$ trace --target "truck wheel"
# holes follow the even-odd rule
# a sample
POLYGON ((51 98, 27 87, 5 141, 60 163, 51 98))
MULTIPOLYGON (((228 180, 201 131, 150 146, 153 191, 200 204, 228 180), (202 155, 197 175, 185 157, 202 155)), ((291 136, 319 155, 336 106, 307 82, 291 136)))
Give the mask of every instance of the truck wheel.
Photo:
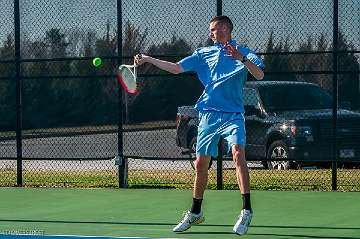
POLYGON ((267 163, 268 169, 273 170, 287 170, 291 168, 293 168, 293 163, 289 161, 285 160, 283 161, 280 159, 287 159, 289 156, 289 150, 287 146, 283 141, 279 140, 277 140, 272 143, 269 148, 267 154, 267 159, 268 159, 267 163), (276 159, 276 161, 271 161, 271 159, 276 159))
MULTIPOLYGON (((189 147, 191 152, 190 155, 190 162, 191 166, 195 171, 195 167, 194 162, 196 159, 196 149, 197 137, 195 136, 190 140, 189 147)), ((212 161, 213 161, 211 158, 209 165, 209 169, 210 169, 212 165, 212 161)))

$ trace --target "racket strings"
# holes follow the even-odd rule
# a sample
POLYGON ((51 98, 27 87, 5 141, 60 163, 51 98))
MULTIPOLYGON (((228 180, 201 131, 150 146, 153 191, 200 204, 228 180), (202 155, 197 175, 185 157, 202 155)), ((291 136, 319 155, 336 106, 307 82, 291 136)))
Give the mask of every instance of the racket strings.
POLYGON ((131 93, 137 93, 136 71, 136 66, 124 66, 124 65, 119 67, 118 77, 117 77, 120 84, 122 85, 126 92, 131 93), (133 68, 133 71, 130 69, 133 68))

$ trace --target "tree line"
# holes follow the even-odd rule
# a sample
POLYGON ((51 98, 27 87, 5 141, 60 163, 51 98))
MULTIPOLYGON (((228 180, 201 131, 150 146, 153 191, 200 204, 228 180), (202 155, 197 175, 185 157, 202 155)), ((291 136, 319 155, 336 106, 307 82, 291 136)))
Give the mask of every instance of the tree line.
MULTIPOLYGON (((119 87, 114 77, 101 77, 101 75, 110 75, 115 73, 117 65, 117 59, 104 59, 103 65, 98 68, 93 67, 88 59, 94 56, 113 57, 117 56, 117 32, 110 29, 110 24, 107 23, 105 36, 98 36, 94 31, 89 31, 85 34, 79 31, 63 32, 59 29, 55 28, 46 31, 45 36, 39 40, 23 39, 21 53, 23 58, 36 60, 22 63, 23 87, 22 105, 23 113, 23 128, 40 128, 91 125, 103 125, 116 124, 118 117, 118 98, 117 91, 119 87), (54 59, 59 59, 55 61, 37 61, 36 59, 54 59), (67 57, 80 57, 79 60, 68 60, 67 57)), ((140 94, 134 95, 123 94, 124 117, 127 122, 139 122, 161 120, 174 120, 177 106, 194 104, 202 90, 202 86, 193 74, 170 75, 150 65, 139 66, 139 82, 140 94)), ((332 69, 332 54, 275 54, 295 49, 290 44, 288 38, 282 41, 275 42, 274 32, 270 33, 266 48, 266 53, 263 57, 267 72, 322 71, 328 71, 332 69)), ((133 55, 141 52, 151 55, 162 55, 164 59, 175 62, 182 58, 172 56, 181 55, 190 55, 195 48, 187 40, 173 35, 171 39, 145 48, 147 41, 147 28, 143 32, 127 21, 124 28, 123 39, 123 63, 131 63, 133 55)), ((16 94, 14 74, 15 66, 11 63, 1 63, 0 67, 1 77, 9 77, 0 81, 0 129, 5 130, 13 130, 16 126, 16 94)), ((352 107, 359 108, 359 75, 354 73, 339 75, 339 91, 340 99, 351 102, 352 107)), ((332 75, 320 74, 266 74, 266 80, 296 80, 313 82, 332 92, 332 75)), ((325 35, 321 35, 318 39, 309 39, 297 47, 296 52, 317 52, 332 51, 331 43, 326 41, 325 35)), ((359 64, 354 53, 341 53, 338 58, 339 70, 346 71, 359 71, 359 64)), ((0 48, 0 59, 14 59, 14 38, 9 34, 0 48)), ((353 50, 353 46, 341 32, 339 38, 339 50, 345 52, 353 50)), ((211 42, 207 41, 195 47, 207 46, 211 42)))

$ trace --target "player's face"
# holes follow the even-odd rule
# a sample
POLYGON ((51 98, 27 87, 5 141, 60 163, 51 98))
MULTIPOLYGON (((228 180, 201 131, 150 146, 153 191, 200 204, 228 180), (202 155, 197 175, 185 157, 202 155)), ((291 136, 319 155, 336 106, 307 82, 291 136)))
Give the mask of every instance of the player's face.
POLYGON ((211 22, 209 27, 210 35, 209 34, 210 39, 214 42, 219 42, 223 44, 224 44, 230 40, 230 35, 228 30, 226 24, 222 24, 218 22, 211 22))

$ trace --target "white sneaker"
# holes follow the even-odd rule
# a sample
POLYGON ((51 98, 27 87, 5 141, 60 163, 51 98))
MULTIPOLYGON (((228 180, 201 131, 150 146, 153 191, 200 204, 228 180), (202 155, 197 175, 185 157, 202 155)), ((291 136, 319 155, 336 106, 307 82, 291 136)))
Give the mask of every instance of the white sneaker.
POLYGON ((247 232, 249 225, 250 225, 253 214, 250 210, 243 209, 236 223, 233 228, 233 230, 236 234, 241 235, 245 235, 247 232))
POLYGON ((193 225, 199 224, 205 221, 205 217, 203 216, 203 212, 201 212, 198 214, 190 213, 192 212, 188 211, 184 214, 184 217, 180 223, 176 226, 173 228, 173 232, 181 232, 185 231, 191 227, 193 225))

